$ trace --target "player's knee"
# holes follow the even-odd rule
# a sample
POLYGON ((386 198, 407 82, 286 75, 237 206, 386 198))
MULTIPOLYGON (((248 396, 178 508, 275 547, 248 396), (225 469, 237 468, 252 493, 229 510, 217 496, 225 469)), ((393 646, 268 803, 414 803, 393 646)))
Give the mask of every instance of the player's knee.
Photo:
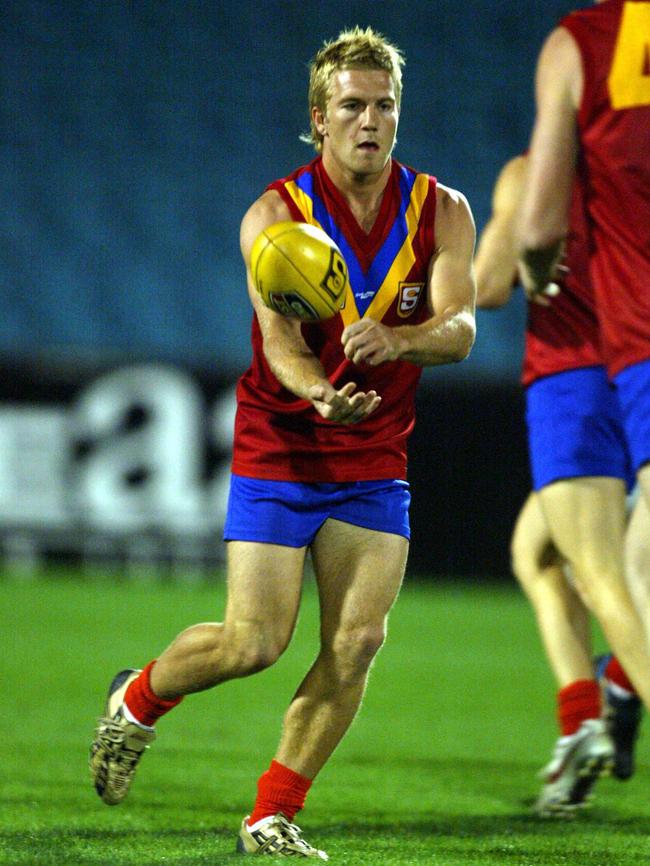
POLYGON ((232 671, 235 676, 246 676, 263 670, 273 665, 285 650, 289 640, 273 629, 266 629, 257 623, 248 625, 241 624, 225 634, 225 643, 232 671))
POLYGON ((365 625, 350 629, 341 630, 337 635, 333 645, 333 654, 335 658, 335 667, 338 679, 341 684, 356 682, 359 678, 365 676, 375 656, 383 645, 386 636, 385 627, 381 625, 365 625))
POLYGON ((271 642, 255 642, 247 646, 240 646, 237 653, 235 666, 239 675, 244 676, 259 672, 272 666, 278 659, 282 653, 283 649, 278 644, 271 642))

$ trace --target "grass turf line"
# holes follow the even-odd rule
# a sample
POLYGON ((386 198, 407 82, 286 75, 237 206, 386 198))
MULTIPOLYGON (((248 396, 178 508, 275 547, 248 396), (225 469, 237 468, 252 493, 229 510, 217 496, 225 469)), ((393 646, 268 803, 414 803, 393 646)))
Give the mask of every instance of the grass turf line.
MULTIPOLYGON (((361 715, 312 788, 306 810, 297 817, 308 841, 327 850, 333 863, 355 866, 432 864, 442 866, 633 866, 650 856, 647 735, 641 739, 637 775, 628 784, 605 778, 597 786, 594 806, 571 823, 542 822, 530 815, 530 805, 539 788, 535 773, 547 760, 556 735, 552 681, 543 659, 530 608, 514 587, 436 581, 407 583, 390 619, 388 642, 375 663, 361 715)), ((313 585, 308 580, 296 635, 287 653, 270 671, 189 698, 159 724, 159 738, 145 757, 128 800, 119 807, 105 807, 92 791, 86 765, 88 743, 110 678, 121 667, 143 665, 188 624, 221 617, 224 583, 193 585, 51 578, 28 582, 0 579, 0 596, 3 612, 3 711, 0 715, 0 864, 75 866, 202 866, 241 862, 233 852, 238 824, 252 805, 256 780, 273 755, 283 710, 316 651, 317 605, 313 585)))

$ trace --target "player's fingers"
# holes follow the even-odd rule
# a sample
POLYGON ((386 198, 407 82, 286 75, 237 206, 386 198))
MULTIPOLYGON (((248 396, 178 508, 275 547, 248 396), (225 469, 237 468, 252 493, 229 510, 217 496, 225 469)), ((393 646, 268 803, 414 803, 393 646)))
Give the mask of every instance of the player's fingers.
POLYGON ((365 407, 365 412, 364 417, 366 417, 376 410, 381 402, 381 397, 376 394, 368 402, 365 407))
POLYGON ((357 365, 367 361, 370 356, 376 351, 376 347, 373 341, 367 339, 355 346, 351 359, 357 365))
POLYGON ((347 415, 345 423, 357 423, 367 417, 371 412, 375 410, 381 401, 379 396, 374 390, 364 394, 354 395, 359 398, 354 405, 351 404, 352 411, 347 415))
POLYGON ((335 393, 337 397, 346 399, 353 395, 355 391, 357 386, 355 382, 348 382, 341 388, 335 393))
POLYGON ((357 335, 371 328, 373 324, 373 320, 367 319, 364 318, 350 324, 343 329, 341 336, 341 341, 345 343, 356 335, 357 335))
POLYGON ((344 353, 347 359, 357 363, 356 359, 361 347, 360 346, 360 338, 356 337, 351 339, 347 341, 344 347, 344 353))
POLYGON ((365 363, 371 366, 377 366, 381 364, 389 358, 389 352, 388 347, 382 345, 367 354, 364 359, 365 363))

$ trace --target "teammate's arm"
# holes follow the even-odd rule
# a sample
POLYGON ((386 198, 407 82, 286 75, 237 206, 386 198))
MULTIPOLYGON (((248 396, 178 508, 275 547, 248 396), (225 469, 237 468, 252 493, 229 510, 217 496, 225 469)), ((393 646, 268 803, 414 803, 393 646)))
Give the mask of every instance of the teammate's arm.
POLYGON ((260 197, 247 212, 241 224, 240 243, 242 254, 246 265, 248 293, 258 319, 263 339, 264 355, 272 371, 280 383, 299 398, 309 401, 324 418, 340 423, 348 424, 360 422, 378 407, 381 398, 374 391, 364 392, 357 391, 355 383, 351 382, 337 390, 330 383, 320 362, 307 345, 302 335, 299 320, 286 317, 266 307, 255 289, 250 267, 250 255, 254 241, 263 229, 274 223, 291 219, 290 212, 277 192, 269 191, 260 197))
POLYGON ((492 196, 492 213, 481 234, 478 244, 474 262, 477 287, 477 307, 485 309, 494 309, 503 306, 510 300, 517 278, 519 251, 519 240, 517 232, 517 220, 526 178, 527 160, 525 156, 521 155, 510 159, 502 168, 495 183, 492 196))
POLYGON ((538 61, 536 77, 536 95, 537 109, 528 158, 528 176, 522 205, 520 244, 521 263, 520 270, 523 285, 529 298, 543 292, 551 280, 562 253, 563 241, 567 234, 570 200, 578 148, 576 116, 581 97, 583 77, 581 59, 577 45, 567 30, 560 27, 551 33, 543 47, 538 61))
POLYGON ((435 231, 437 247, 430 262, 428 284, 428 301, 432 317, 419 325, 388 327, 367 317, 346 327, 342 335, 346 357, 357 363, 363 362, 375 366, 388 360, 403 359, 422 366, 436 365, 461 361, 469 354, 475 338, 475 310, 476 290, 473 267, 475 235, 474 221, 467 200, 457 191, 438 185, 435 231))

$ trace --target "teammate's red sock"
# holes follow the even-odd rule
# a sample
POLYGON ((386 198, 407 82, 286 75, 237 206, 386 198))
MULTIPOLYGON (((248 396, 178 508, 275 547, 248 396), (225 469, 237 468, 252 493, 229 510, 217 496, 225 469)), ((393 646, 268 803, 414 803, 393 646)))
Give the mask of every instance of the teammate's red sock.
POLYGON ((156 660, 147 665, 140 674, 128 687, 125 694, 124 701, 129 711, 137 721, 144 725, 153 726, 159 718, 179 704, 183 696, 170 700, 163 700, 156 695, 151 688, 150 681, 150 674, 156 660))
POLYGON ((612 656, 605 669, 605 676, 609 682, 614 684, 636 696, 636 690, 616 657, 612 656))
POLYGON ((312 780, 297 773, 273 759, 268 770, 259 778, 257 788, 258 793, 253 811, 248 821, 249 826, 266 817, 282 812, 291 822, 296 813, 303 808, 307 793, 312 784, 312 780))
POLYGON ((557 698, 558 706, 558 719, 562 735, 566 736, 575 733, 583 722, 589 719, 599 718, 601 714, 601 697, 600 688, 596 680, 578 680, 559 690, 557 698))

